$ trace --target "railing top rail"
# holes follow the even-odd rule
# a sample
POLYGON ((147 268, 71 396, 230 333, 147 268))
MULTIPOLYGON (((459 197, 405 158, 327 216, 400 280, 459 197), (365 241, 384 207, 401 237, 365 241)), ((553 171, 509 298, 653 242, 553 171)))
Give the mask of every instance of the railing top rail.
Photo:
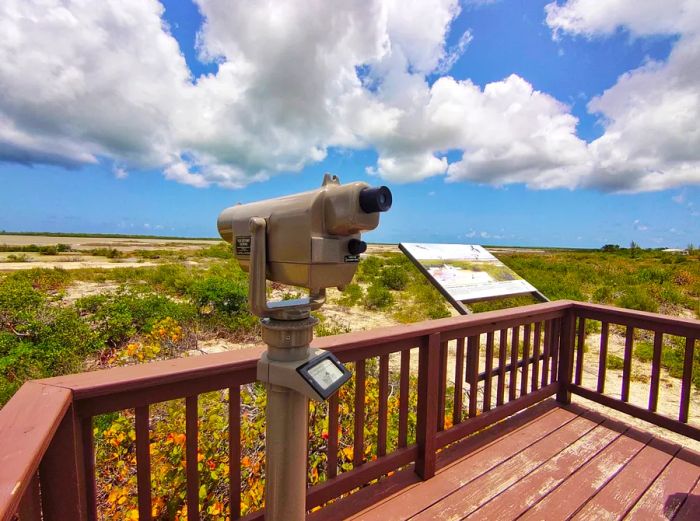
POLYGON ((692 338, 700 338, 700 320, 690 318, 674 317, 660 314, 614 307, 606 305, 577 302, 572 302, 573 309, 580 314, 591 317, 596 320, 600 320, 652 330, 658 329, 682 336, 688 336, 692 338))
POLYGON ((0 451, 0 520, 10 519, 16 511, 20 501, 31 482, 44 455, 54 435, 71 404, 71 390, 43 385, 35 382, 28 382, 21 387, 10 401, 0 411, 0 437, 2 449, 0 451))
MULTIPOLYGON (((234 371, 254 368, 265 346, 259 346, 254 348, 217 354, 161 361, 138 365, 68 375, 41 380, 39 382, 72 390, 75 399, 79 401, 120 392, 140 390, 156 385, 173 384, 204 376, 214 376, 234 371)), ((426 336, 435 333, 448 333, 459 329, 496 325, 501 321, 526 320, 531 317, 535 320, 539 314, 567 310, 571 305, 571 301, 557 301, 471 315, 454 317, 411 324, 381 328, 315 339, 312 346, 340 353, 369 346, 373 346, 426 336)))
POLYGON ((199 377, 210 377, 248 369, 254 369, 264 349, 263 345, 248 349, 207 355, 166 360, 131 366, 114 368, 62 376, 40 380, 36 382, 72 390, 76 401, 127 391, 135 391, 158 385, 176 384, 199 377))

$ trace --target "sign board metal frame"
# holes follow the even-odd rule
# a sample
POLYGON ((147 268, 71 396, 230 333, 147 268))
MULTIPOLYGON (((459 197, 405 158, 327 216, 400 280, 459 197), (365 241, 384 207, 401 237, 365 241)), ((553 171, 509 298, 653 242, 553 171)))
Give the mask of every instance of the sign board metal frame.
MULTIPOLYGON (((410 247, 415 243, 400 243, 399 248, 431 283, 452 305, 460 314, 471 314, 472 312, 467 305, 470 303, 494 300, 522 295, 531 295, 539 300, 544 302, 548 300, 541 292, 525 281, 532 289, 530 290, 499 294, 474 298, 458 299, 446 289, 440 281, 436 279, 420 259, 419 259, 411 252, 410 247)), ((489 257, 493 258, 493 263, 500 268, 511 272, 517 276, 514 272, 508 268, 481 246, 471 245, 455 245, 433 244, 426 244, 423 246, 434 246, 438 247, 461 246, 466 247, 481 248, 489 257)), ((459 261, 459 259, 446 259, 444 263, 449 264, 449 260, 459 261)), ((490 258, 486 262, 492 262, 490 258)))

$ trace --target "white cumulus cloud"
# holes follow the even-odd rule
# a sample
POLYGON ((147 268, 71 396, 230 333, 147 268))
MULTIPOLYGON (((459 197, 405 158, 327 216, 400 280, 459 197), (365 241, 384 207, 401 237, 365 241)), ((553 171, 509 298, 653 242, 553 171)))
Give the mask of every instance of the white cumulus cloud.
POLYGON ((350 0, 345 2, 261 0, 195 0, 204 19, 196 41, 199 58, 217 62, 218 71, 193 79, 178 44, 163 19, 163 6, 156 0, 2 0, 0 12, 0 161, 57 164, 71 168, 108 159, 117 178, 139 168, 159 168, 167 179, 197 187, 216 185, 235 189, 324 160, 330 147, 377 150, 378 160, 367 171, 395 182, 412 182, 439 175, 451 182, 466 180, 493 184, 524 183, 536 189, 589 186, 610 190, 654 190, 699 182, 700 136, 695 124, 700 116, 699 78, 698 2, 571 0, 546 7, 546 20, 556 36, 604 37, 622 27, 638 38, 651 34, 680 34, 667 62, 650 62, 622 76, 615 85, 589 102, 589 110, 601 115, 606 133, 589 145, 575 135, 577 122, 569 107, 548 94, 534 89, 527 79, 514 74, 481 87, 466 79, 454 79, 449 72, 475 36, 471 31, 450 35, 452 23, 460 12, 459 0, 350 0))

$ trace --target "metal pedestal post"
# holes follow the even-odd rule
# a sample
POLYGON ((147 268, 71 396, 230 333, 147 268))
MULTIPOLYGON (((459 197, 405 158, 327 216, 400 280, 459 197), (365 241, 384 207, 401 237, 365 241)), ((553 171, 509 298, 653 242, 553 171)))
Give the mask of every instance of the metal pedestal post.
MULTIPOLYGON (((268 383, 267 387, 266 436, 266 449, 265 520, 270 521, 301 521, 305 519, 306 508, 305 504, 307 475, 308 423, 308 398, 292 389, 268 383)), ((313 334, 313 327, 319 321, 315 318, 309 317, 301 320, 281 320, 266 318, 261 320, 263 340, 268 344, 267 356, 270 361, 290 362, 303 360, 307 358, 313 334)))

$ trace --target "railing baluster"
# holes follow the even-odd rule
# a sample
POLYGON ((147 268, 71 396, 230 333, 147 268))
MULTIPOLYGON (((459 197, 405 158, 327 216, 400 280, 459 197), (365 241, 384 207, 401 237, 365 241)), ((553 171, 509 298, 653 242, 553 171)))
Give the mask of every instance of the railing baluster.
POLYGON ((415 466, 416 473, 425 480, 435 476, 436 453, 436 423, 435 419, 437 412, 437 385, 439 377, 439 359, 440 333, 433 333, 427 337, 426 341, 419 349, 419 370, 416 439, 418 447, 418 454, 415 466))
POLYGON ((499 366, 497 386, 497 406, 503 405, 504 401, 505 388, 506 352, 508 347, 507 342, 507 330, 503 329, 500 330, 499 345, 499 366))
POLYGON ((653 355, 651 377, 649 400, 649 410, 656 413, 658 401, 659 387, 660 376, 661 354, 662 349, 663 333, 656 331, 654 337, 653 355))
POLYGON ((604 393, 606 374, 606 366, 608 345, 609 327, 609 323, 602 321, 601 328, 598 368, 597 389, 598 393, 604 393))
POLYGON ((511 365, 509 383, 509 401, 512 401, 516 399, 517 387, 518 356, 519 342, 519 335, 520 327, 515 325, 512 329, 512 334, 511 357, 510 363, 511 365))
POLYGON ((480 335, 470 336, 467 341, 467 377, 469 385, 469 405, 468 414, 469 418, 475 417, 477 413, 479 359, 480 335))
POLYGON ((544 330, 543 355, 542 369, 541 382, 541 388, 549 384, 549 374, 550 352, 550 348, 552 332, 552 320, 546 320, 544 330))
POLYGON ((681 394, 679 417, 679 421, 684 423, 688 422, 690 395, 692 383, 693 360, 694 354, 694 347, 695 339, 690 337, 686 337, 682 383, 681 394))
POLYGON ((442 342, 440 345, 440 371, 438 383, 438 400, 437 423, 437 431, 444 431, 445 421, 446 386, 448 353, 448 346, 447 342, 442 342))
POLYGON ((356 361, 355 374, 354 424, 353 449, 353 466, 358 468, 364 461, 364 433, 365 411, 365 389, 366 363, 365 359, 356 361))
POLYGON ((452 422, 454 426, 462 422, 463 396, 464 372, 465 359, 464 355, 465 345, 465 338, 458 338, 457 342, 455 362, 455 375, 454 392, 453 405, 452 422))
POLYGON ((328 404, 328 429, 327 452, 327 475, 329 479, 337 476, 338 438, 338 430, 339 424, 338 420, 339 404, 338 393, 334 393, 330 398, 328 404))
POLYGON ((31 481, 20 502, 18 509, 19 521, 42 521, 41 500, 39 478, 36 473, 31 479, 31 481))
POLYGON ((560 353, 561 335, 562 328, 561 319, 554 319, 552 325, 552 330, 550 351, 551 359, 551 383, 558 381, 559 353, 560 353))
POLYGON ((187 505, 188 521, 199 521, 199 486, 198 459, 198 396, 195 395, 186 397, 186 457, 187 505))
POLYGON ((541 324, 539 321, 535 323, 534 335, 533 350, 533 368, 531 386, 531 391, 536 391, 539 387, 540 350, 541 340, 541 324))
POLYGON ((410 360, 410 349, 401 350, 400 367, 400 388, 399 411, 398 444, 399 449, 407 446, 408 434, 408 416, 409 394, 410 391, 409 386, 410 360))
POLYGON ((378 432, 377 453, 379 457, 386 455, 387 435, 388 392, 389 368, 389 355, 382 355, 379 359, 379 383, 378 432))
POLYGON ((580 385, 582 381, 583 369, 584 354, 585 338, 585 318, 579 318, 578 321, 577 348, 575 382, 576 385, 580 385))
POLYGON ((151 490, 150 440, 149 423, 149 405, 135 408, 136 455, 138 503, 139 521, 144 520, 150 520, 152 511, 151 490))
POLYGON ((531 325, 527 323, 524 327, 523 352, 523 356, 522 358, 523 362, 521 383, 520 388, 520 396, 525 396, 527 393, 527 388, 529 373, 529 353, 530 343, 531 325))
POLYGON ((93 417, 86 417, 81 419, 80 423, 83 455, 85 491, 87 510, 87 521, 97 521, 97 512, 95 468, 94 436, 93 431, 93 417))
POLYGON ((230 513, 231 519, 239 519, 241 513, 240 509, 241 485, 241 463, 240 420, 240 387, 236 386, 229 388, 228 393, 229 402, 228 403, 229 433, 228 441, 229 449, 229 495, 230 513))
POLYGON ((621 400, 625 402, 629 402, 629 396, 631 377, 631 369, 634 333, 634 328, 630 326, 626 326, 623 368, 621 390, 621 400))
POLYGON ((484 397, 483 402, 483 411, 489 411, 491 408, 492 384, 493 361, 494 339, 494 332, 488 332, 486 341, 485 366, 484 397))

